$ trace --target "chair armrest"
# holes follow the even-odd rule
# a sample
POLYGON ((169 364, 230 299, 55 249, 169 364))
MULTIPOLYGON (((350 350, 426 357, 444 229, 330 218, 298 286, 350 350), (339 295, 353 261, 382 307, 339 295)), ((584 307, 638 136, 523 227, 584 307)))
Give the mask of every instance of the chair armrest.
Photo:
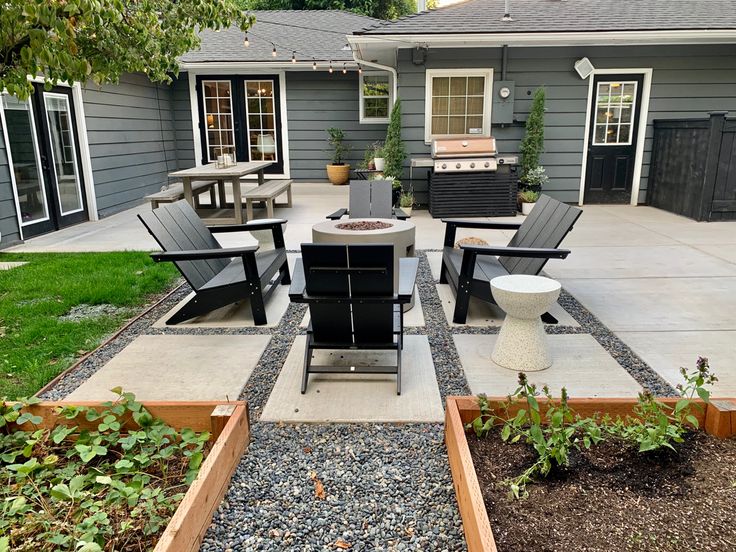
POLYGON ((347 214, 348 214, 348 209, 344 208, 342 208, 327 216, 326 218, 332 220, 338 220, 347 214))
POLYGON ((406 214, 401 208, 394 208, 393 211, 393 215, 396 219, 401 220, 405 220, 412 217, 409 216, 411 215, 406 214))
POLYGON ((286 219, 260 219, 252 221, 237 225, 220 225, 208 226, 208 228, 213 234, 217 233, 244 232, 249 231, 267 229, 272 229, 277 226, 288 223, 286 219))
POLYGON ((524 223, 520 222, 503 222, 485 221, 461 219, 441 219, 443 223, 457 227, 466 228, 498 229, 517 229, 524 223))
POLYGON ((182 261, 238 257, 248 253, 253 253, 258 250, 259 245, 252 245, 235 248, 217 249, 209 249, 185 251, 169 251, 149 254, 155 262, 170 261, 182 261))
POLYGON ((419 263, 419 259, 415 257, 399 258, 399 279, 398 294, 399 298, 406 297, 411 298, 413 293, 416 281, 419 263))
POLYGON ((306 286, 303 264, 302 259, 298 258, 295 264, 291 279, 291 284, 289 290, 289 296, 291 300, 303 300, 306 286))
POLYGON ((534 248, 512 247, 479 246, 469 245, 460 245, 461 249, 479 255, 495 255, 513 257, 540 258, 551 258, 564 259, 570 254, 570 250, 550 248, 534 248))

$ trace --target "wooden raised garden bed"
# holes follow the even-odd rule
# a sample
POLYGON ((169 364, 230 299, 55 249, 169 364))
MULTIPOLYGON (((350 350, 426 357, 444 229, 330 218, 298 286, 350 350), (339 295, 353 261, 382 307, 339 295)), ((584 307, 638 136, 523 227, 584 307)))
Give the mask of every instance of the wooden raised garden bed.
MULTIPOLYGON (((476 397, 448 397, 445 421, 445 438, 458 506, 461 514, 467 545, 469 552, 496 552, 497 548, 469 447, 465 428, 465 424, 473 421, 480 413, 476 397)), ((733 437, 736 433, 736 399, 712 399, 702 410, 693 412, 702 428, 711 435, 721 438, 733 437)), ((597 413, 624 416, 632 414, 632 409, 637 403, 636 399, 602 399, 570 399, 568 403, 571 409, 583 417, 592 416, 597 413)), ((661 402, 673 407, 677 399, 662 399, 661 402)), ((500 405, 506 398, 488 399, 494 405, 500 405)), ((510 415, 514 415, 521 404, 511 406, 510 415)))
MULTIPOLYGON (((221 402, 210 401, 177 402, 169 401, 142 401, 142 405, 154 416, 179 431, 187 427, 197 432, 210 432, 210 449, 202 463, 196 476, 159 539, 154 552, 193 552, 199 550, 202 539, 210 524, 213 514, 226 491, 232 475, 249 443, 250 429, 247 403, 242 401, 221 402)), ((98 422, 87 422, 81 418, 70 421, 57 417, 56 412, 59 407, 75 405, 102 408, 102 403, 94 401, 44 402, 29 406, 24 409, 43 418, 39 428, 50 429, 59 424, 74 424, 83 429, 93 429, 98 422)))

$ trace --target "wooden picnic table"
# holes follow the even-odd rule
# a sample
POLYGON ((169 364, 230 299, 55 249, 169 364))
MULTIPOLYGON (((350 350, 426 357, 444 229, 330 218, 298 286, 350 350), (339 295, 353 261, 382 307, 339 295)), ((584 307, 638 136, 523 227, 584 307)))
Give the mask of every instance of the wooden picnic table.
POLYGON ((207 181, 216 180, 218 184, 220 210, 212 217, 203 217, 204 222, 210 224, 242 224, 245 220, 243 214, 240 178, 246 175, 257 173, 259 186, 264 183, 264 169, 272 165, 273 161, 257 161, 253 162, 239 162, 227 168, 217 168, 215 163, 190 168, 173 172, 167 175, 171 178, 181 179, 184 189, 184 195, 187 202, 194 207, 194 201, 192 186, 192 181, 207 181), (224 185, 226 181, 231 182, 233 191, 233 217, 222 216, 222 210, 227 206, 226 202, 224 185))

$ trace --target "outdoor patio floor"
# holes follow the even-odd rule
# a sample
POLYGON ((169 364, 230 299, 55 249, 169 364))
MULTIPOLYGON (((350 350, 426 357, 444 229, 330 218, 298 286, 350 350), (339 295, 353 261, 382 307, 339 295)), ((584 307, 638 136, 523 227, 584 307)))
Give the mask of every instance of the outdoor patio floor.
MULTIPOLYGON (((184 286, 91 357, 46 395, 58 399, 70 393, 88 398, 116 378, 109 373, 117 365, 122 372, 135 361, 150 378, 127 378, 128 389, 153 398, 157 392, 169 399, 178 391, 182 400, 203 398, 196 386, 183 386, 167 376, 170 371, 203 368, 201 348, 188 359, 187 339, 200 348, 207 335, 220 340, 234 336, 233 348, 250 347, 262 353, 257 360, 245 354, 237 368, 239 376, 229 378, 215 391, 249 400, 254 424, 253 439, 203 545, 203 550, 314 550, 332 546, 339 538, 353 545, 352 549, 464 550, 464 542, 442 440, 442 402, 447 395, 481 393, 503 395, 513 390, 515 373, 491 365, 490 351, 503 314, 484 305, 474 304, 468 326, 450 324, 445 287, 437 283, 437 264, 445 227, 425 211, 413 211, 420 265, 417 305, 405 333, 413 356, 406 366, 404 394, 396 397, 394 377, 312 377, 307 394, 300 396, 296 379, 302 362, 304 306, 286 304, 278 290, 268 327, 254 327, 244 306, 225 309, 200 323, 166 327, 160 322, 190 291, 184 286), (134 352, 152 338, 158 350, 176 350, 171 367, 157 355, 146 357, 134 352), (311 470, 323 481, 328 499, 315 500, 311 470)), ((563 245, 573 251, 566 261, 550 261, 545 273, 562 282, 564 290, 557 307, 561 324, 547 327, 557 360, 551 369, 533 375, 532 380, 556 389, 566 384, 573 396, 633 396, 644 386, 659 394, 672 394, 680 366, 693 367, 698 355, 707 356, 720 380, 714 395, 734 395, 736 383, 736 226, 729 223, 698 223, 648 207, 586 206, 582 217, 563 245)), ((94 223, 87 223, 27 242, 15 251, 69 251, 156 248, 134 216, 143 206, 94 223)), ((347 188, 318 184, 295 184, 293 209, 278 209, 276 215, 287 218, 286 247, 296 253, 301 242, 309 238, 311 226, 336 209, 347 205, 347 188)), ((494 244, 506 244, 512 231, 464 231, 494 244)), ((226 234, 225 246, 241 243, 244 238, 226 234)), ((213 379, 229 366, 221 363, 207 375, 213 379)))

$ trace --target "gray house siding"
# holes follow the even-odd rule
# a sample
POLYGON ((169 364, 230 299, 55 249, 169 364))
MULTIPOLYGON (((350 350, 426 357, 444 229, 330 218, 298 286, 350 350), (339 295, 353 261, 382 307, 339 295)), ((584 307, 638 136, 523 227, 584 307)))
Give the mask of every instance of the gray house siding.
MULTIPOLYGON (((578 202, 589 82, 579 78, 573 69, 574 62, 584 56, 588 57, 596 68, 628 69, 653 68, 653 76, 643 160, 639 201, 645 203, 652 136, 652 120, 659 118, 703 117, 708 111, 721 110, 736 111, 736 46, 641 47, 510 48, 508 52, 507 79, 515 81, 515 123, 504 127, 493 125, 492 133, 497 139, 497 146, 500 154, 517 154, 519 144, 524 132, 523 125, 531 105, 531 95, 537 87, 544 86, 547 92, 546 135, 546 150, 541 159, 551 180, 545 189, 552 195, 566 202, 578 202)), ((430 150, 424 139, 425 69, 456 68, 494 68, 494 81, 501 78, 501 50, 497 48, 477 49, 430 49, 425 66, 413 65, 410 50, 399 50, 399 95, 402 99, 403 121, 403 135, 409 156, 427 156, 430 150)), ((418 201, 426 203, 426 181, 417 179, 420 171, 415 171, 414 186, 418 201)))
POLYGON ((299 180, 326 181, 325 165, 331 162, 326 128, 337 127, 345 131, 346 142, 351 148, 347 159, 354 168, 363 159, 365 150, 372 142, 385 139, 386 124, 360 124, 359 119, 359 77, 355 70, 344 75, 337 69, 332 75, 325 71, 315 72, 286 72, 286 96, 291 177, 299 180))
POLYGON ((2 122, 0 119, 0 232, 1 236, 0 241, 0 247, 6 247, 16 242, 20 241, 20 236, 11 180, 10 167, 8 161, 2 126, 2 122))
POLYGON ((122 77, 119 84, 99 87, 89 83, 82 91, 99 216, 105 216, 139 204, 146 194, 159 190, 167 181, 167 173, 177 168, 177 145, 173 120, 172 101, 173 89, 165 85, 154 85, 142 74, 127 74, 122 77))
POLYGON ((175 80, 171 87, 172 114, 176 144, 176 153, 178 161, 178 165, 180 169, 189 168, 196 165, 195 160, 192 126, 192 121, 191 106, 189 92, 189 82, 187 73, 180 73, 179 77, 175 80))

